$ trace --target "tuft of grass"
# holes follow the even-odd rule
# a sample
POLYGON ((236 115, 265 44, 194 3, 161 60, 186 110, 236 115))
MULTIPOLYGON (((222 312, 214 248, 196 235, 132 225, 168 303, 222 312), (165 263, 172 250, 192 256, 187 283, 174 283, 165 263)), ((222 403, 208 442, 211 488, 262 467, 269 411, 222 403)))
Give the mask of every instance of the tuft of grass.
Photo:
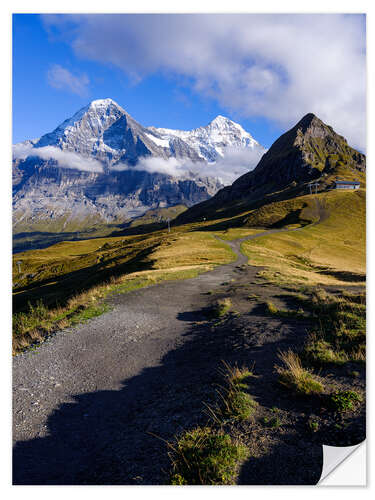
POLYGON ((248 456, 248 451, 244 445, 234 442, 230 436, 221 431, 216 431, 209 427, 198 427, 190 431, 187 431, 178 437, 175 444, 168 443, 171 450, 169 454, 172 464, 172 472, 170 481, 172 485, 226 485, 235 484, 238 473, 239 464, 248 456))
POLYGON ((277 315, 279 311, 279 310, 271 301, 267 301, 266 304, 267 312, 272 315, 277 315))
POLYGON ((362 401, 362 397, 355 391, 348 390, 346 391, 337 392, 330 395, 329 400, 330 407, 335 411, 340 413, 344 413, 355 409, 355 403, 362 401))
POLYGON ((263 418, 263 422, 264 426, 269 427, 274 429, 278 429, 281 425, 281 421, 279 417, 277 416, 271 417, 273 418, 265 417, 263 418))
POLYGON ((272 301, 267 301, 266 303, 266 307, 267 311, 270 315, 282 317, 291 317, 295 318, 304 317, 306 316, 304 311, 301 307, 297 311, 291 310, 280 309, 276 307, 272 301))
POLYGON ((348 361, 348 357, 344 351, 338 351, 333 349, 332 345, 328 342, 320 338, 315 335, 311 335, 304 349, 303 355, 305 359, 315 365, 334 364, 339 365, 343 364, 348 361))
POLYGON ((59 307, 49 309, 44 305, 43 301, 39 300, 36 305, 29 304, 29 311, 25 313, 16 313, 13 317, 13 354, 19 353, 37 343, 41 343, 51 334, 57 331, 79 323, 83 323, 108 311, 110 308, 107 304, 98 302, 103 295, 96 289, 89 294, 81 294, 74 297, 70 300, 65 308, 59 307))
MULTIPOLYGON (((90 305, 86 308, 84 308, 80 311, 75 314, 71 319, 70 325, 73 326, 80 323, 83 323, 93 318, 97 317, 106 312, 110 310, 110 305, 103 303, 99 303, 101 304, 96 304, 90 305)), ((65 322, 63 319, 62 322, 63 324, 67 324, 68 322, 65 318, 65 322)))
POLYGON ((324 387, 314 376, 310 371, 304 368, 298 355, 291 350, 279 354, 279 357, 284 366, 277 366, 276 370, 279 376, 279 381, 281 384, 299 395, 308 395, 319 394, 323 391, 324 387))
POLYGON ((259 295, 255 294, 250 294, 247 296, 247 300, 251 301, 253 300, 257 301, 260 297, 259 295))
POLYGON ((212 312, 214 317, 222 317, 227 314, 230 310, 232 306, 232 302, 230 298, 226 297, 227 298, 218 299, 213 307, 212 312))
POLYGON ((221 373, 227 381, 229 386, 233 386, 245 388, 248 388, 248 384, 246 382, 249 378, 254 377, 253 369, 248 369, 250 368, 244 366, 239 368, 236 364, 232 366, 224 361, 223 362, 224 369, 220 371, 221 373))
POLYGON ((254 413, 257 406, 257 402, 253 399, 251 395, 237 387, 233 385, 228 391, 225 398, 223 400, 223 413, 224 417, 230 418, 234 420, 243 421, 248 420, 254 413))
POLYGON ((223 361, 224 369, 220 371, 226 381, 226 386, 218 393, 220 400, 220 404, 214 409, 208 407, 210 416, 212 416, 216 422, 220 422, 224 419, 229 419, 241 421, 248 420, 254 413, 257 406, 257 402, 253 398, 248 392, 249 387, 247 383, 250 377, 254 377, 253 371, 246 367, 239 367, 236 365, 232 366, 223 361))
POLYGON ((272 417, 270 421, 270 427, 273 428, 277 429, 278 428, 281 426, 281 422, 280 418, 276 416, 277 417, 272 417))
POLYGON ((319 422, 313 418, 310 417, 307 423, 307 425, 310 431, 313 432, 317 432, 319 429, 319 422))

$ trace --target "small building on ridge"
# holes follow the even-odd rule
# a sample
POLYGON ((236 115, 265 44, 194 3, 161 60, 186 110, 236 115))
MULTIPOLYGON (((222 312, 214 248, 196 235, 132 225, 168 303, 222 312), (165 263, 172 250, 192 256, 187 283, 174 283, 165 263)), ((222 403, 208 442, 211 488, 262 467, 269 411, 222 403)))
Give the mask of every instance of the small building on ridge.
POLYGON ((360 182, 356 181, 336 180, 335 183, 334 189, 349 189, 353 190, 361 188, 360 187, 360 182))

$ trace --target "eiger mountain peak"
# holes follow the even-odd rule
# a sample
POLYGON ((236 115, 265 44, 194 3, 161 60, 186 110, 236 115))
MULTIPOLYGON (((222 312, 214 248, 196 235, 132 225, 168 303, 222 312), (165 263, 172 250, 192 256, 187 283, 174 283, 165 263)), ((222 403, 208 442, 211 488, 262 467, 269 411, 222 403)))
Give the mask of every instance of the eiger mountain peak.
POLYGON ((242 172, 252 169, 266 150, 238 124, 220 114, 207 125, 190 131, 145 127, 139 123, 111 98, 93 100, 59 125, 52 131, 33 141, 23 141, 22 147, 29 150, 28 156, 15 157, 13 164, 13 188, 14 232, 31 231, 38 227, 47 230, 52 224, 55 230, 67 231, 71 228, 126 221, 144 213, 149 209, 182 204, 189 206, 209 198, 223 186, 219 172, 215 175, 215 164, 230 151, 238 149, 252 153, 248 163, 241 164, 242 172), (157 161, 162 163, 172 158, 176 159, 182 167, 182 175, 167 174, 168 169, 157 167, 157 161), (153 170, 144 167, 144 159, 154 159, 153 170), (205 170, 210 163, 209 175, 205 170), (195 165, 193 173, 190 165, 195 165))

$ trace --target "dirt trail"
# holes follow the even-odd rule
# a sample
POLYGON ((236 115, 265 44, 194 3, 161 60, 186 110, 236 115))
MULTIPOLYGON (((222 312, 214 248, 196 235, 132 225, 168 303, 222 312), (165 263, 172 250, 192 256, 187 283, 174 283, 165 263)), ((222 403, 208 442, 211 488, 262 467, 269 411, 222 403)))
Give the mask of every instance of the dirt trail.
MULTIPOLYGON (((229 346, 224 345, 231 336, 227 336, 223 344, 208 333, 206 311, 213 300, 212 291, 226 292, 235 282, 252 283, 259 269, 244 265, 248 260, 239 250, 243 241, 284 230, 271 230, 228 243, 239 258, 235 261, 189 280, 169 282, 110 298, 113 310, 83 325, 60 332, 36 350, 15 357, 13 365, 14 417, 14 484, 161 484, 165 481, 168 462, 165 444, 152 436, 150 432, 169 439, 179 430, 202 422, 202 401, 210 401, 213 384, 217 382, 217 367, 222 359, 229 359, 237 348, 235 341, 229 346)), ((280 327, 280 321, 255 315, 251 321, 258 332, 269 332, 268 336, 258 337, 252 348, 259 353, 260 346, 273 342, 273 350, 282 337, 295 334, 292 327, 280 327)))

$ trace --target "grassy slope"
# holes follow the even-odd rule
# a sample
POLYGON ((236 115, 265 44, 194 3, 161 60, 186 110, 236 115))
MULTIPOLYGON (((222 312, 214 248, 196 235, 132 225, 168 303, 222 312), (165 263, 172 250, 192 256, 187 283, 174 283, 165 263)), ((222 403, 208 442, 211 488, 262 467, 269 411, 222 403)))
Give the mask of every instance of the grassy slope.
POLYGON ((58 229, 56 232, 53 232, 53 226, 46 225, 39 230, 31 231, 29 227, 25 232, 17 232, 13 234, 13 252, 23 252, 32 249, 39 249, 47 247, 63 241, 72 241, 92 239, 92 238, 109 237, 116 232, 123 230, 123 225, 109 224, 104 225, 102 224, 80 230, 76 228, 71 231, 58 229))
POLYGON ((231 241, 236 239, 240 239, 249 236, 264 232, 264 229, 257 229, 249 228, 243 227, 245 228, 229 228, 225 230, 219 231, 212 232, 222 240, 231 241))
POLYGON ((59 243, 46 249, 26 252, 14 256, 13 263, 14 283, 15 287, 13 296, 14 310, 14 353, 20 351, 54 331, 98 315, 105 311, 100 301, 110 293, 121 293, 167 280, 190 278, 234 259, 234 255, 229 247, 206 232, 186 232, 186 230, 172 229, 171 233, 159 231, 146 236, 121 237, 59 243), (21 275, 18 275, 17 260, 22 260, 21 275))
MULTIPOLYGON (((41 219, 35 220, 21 213, 16 211, 13 215, 14 220, 13 233, 17 234, 25 232, 30 233, 37 232, 56 233, 60 233, 80 232, 85 233, 91 231, 102 231, 108 226, 103 219, 98 215, 92 215, 81 218, 74 216, 68 212, 50 219, 41 219)), ((118 220, 113 222, 111 226, 115 227, 118 225, 120 226, 123 221, 118 220)))
MULTIPOLYGON (((302 227, 299 231, 269 235, 243 244, 243 251, 249 256, 251 264, 266 267, 259 273, 273 281, 299 285, 363 285, 365 277, 365 189, 354 192, 344 191, 330 191, 271 203, 224 220, 225 226, 223 230, 223 219, 197 222, 173 227, 169 234, 165 229, 145 234, 92 239, 74 242, 62 242, 42 250, 24 252, 15 255, 13 261, 14 289, 14 310, 27 312, 29 301, 35 305, 41 298, 46 308, 54 310, 53 318, 73 314, 79 302, 80 309, 87 307, 86 295, 94 291, 91 300, 95 301, 102 298, 109 291, 126 291, 158 282, 165 279, 180 279, 194 276, 233 259, 233 254, 227 246, 215 239, 214 234, 225 240, 245 237, 265 230, 258 227, 302 227), (20 275, 16 262, 22 261, 20 275), (71 299, 80 296, 78 302, 71 299), (108 287, 109 279, 113 283, 108 287)), ((38 325, 31 320, 32 329, 38 325)))
MULTIPOLYGON (((137 227, 141 225, 159 223, 161 217, 164 221, 169 218, 173 219, 188 209, 185 205, 180 204, 174 206, 149 210, 142 216, 135 219, 130 223, 130 227, 137 227)), ((165 226, 165 221, 163 225, 165 226)))
POLYGON ((21 218, 22 214, 14 213, 14 220, 20 219, 20 222, 16 222, 13 227, 14 239, 13 245, 16 252, 25 251, 31 248, 43 248, 61 241, 78 240, 84 240, 90 238, 109 237, 116 234, 123 234, 125 225, 131 228, 137 228, 144 225, 145 233, 165 228, 167 218, 173 219, 188 209, 183 204, 170 207, 156 209, 147 211, 144 215, 135 219, 128 223, 123 220, 119 220, 107 225, 99 216, 86 217, 82 219, 74 218, 68 213, 53 219, 33 221, 26 218, 21 218), (164 222, 159 221, 161 216, 164 222))
POLYGON ((28 298, 47 298, 49 289, 53 288, 56 292, 49 302, 53 302, 71 294, 70 288, 74 291, 79 291, 114 276, 143 271, 151 273, 165 269, 188 268, 217 265, 230 261, 234 257, 229 248, 215 239, 211 234, 194 231, 189 233, 179 229, 172 229, 171 233, 160 231, 144 236, 102 238, 73 242, 62 242, 42 250, 35 250, 16 254, 13 259, 14 292, 16 296, 28 296, 28 298), (21 261, 21 274, 18 274, 17 261, 21 261))
POLYGON ((252 265, 266 266, 267 270, 265 275, 274 279, 292 281, 297 283, 313 285, 322 284, 363 284, 365 277, 365 236, 366 224, 365 219, 366 197, 365 190, 361 189, 355 192, 345 191, 331 191, 313 196, 307 195, 299 199, 305 206, 300 215, 304 221, 307 217, 314 221, 318 216, 320 207, 322 220, 315 224, 306 226, 298 231, 267 236, 243 244, 243 251, 247 254, 252 265))

